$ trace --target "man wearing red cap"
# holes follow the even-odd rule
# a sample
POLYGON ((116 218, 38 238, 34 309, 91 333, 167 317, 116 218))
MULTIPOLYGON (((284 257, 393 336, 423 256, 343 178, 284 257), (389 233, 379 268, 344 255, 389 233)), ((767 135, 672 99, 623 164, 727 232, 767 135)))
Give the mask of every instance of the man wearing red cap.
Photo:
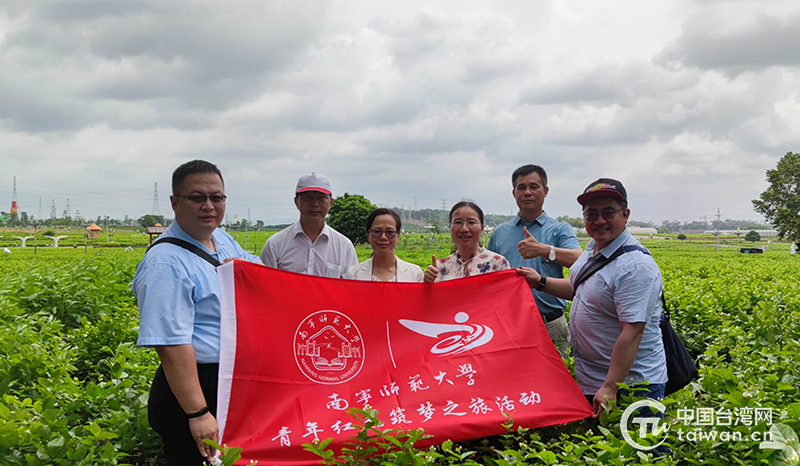
MULTIPOLYGON (((645 388, 641 395, 656 399, 663 398, 667 376, 666 362, 659 322, 662 310, 662 278, 657 264, 627 229, 626 224, 630 215, 626 190, 618 180, 602 178, 589 185, 577 199, 582 206, 586 231, 592 237, 582 254, 570 269, 570 278, 546 280, 544 291, 573 301, 570 313, 570 332, 572 341, 577 383, 593 406, 593 417, 598 417, 606 400, 615 400, 620 395, 618 383, 645 388), (582 276, 597 260, 611 261, 584 280, 582 276)), ((539 286, 540 276, 534 269, 520 268, 517 272, 526 277, 531 286, 539 286)))
POLYGON ((300 220, 269 238, 262 249, 261 256, 262 262, 267 266, 300 273, 337 278, 344 277, 349 268, 358 264, 358 258, 354 247, 350 240, 326 224, 326 216, 333 203, 331 184, 327 177, 313 172, 309 175, 304 175, 298 180, 294 202, 300 213, 300 220))

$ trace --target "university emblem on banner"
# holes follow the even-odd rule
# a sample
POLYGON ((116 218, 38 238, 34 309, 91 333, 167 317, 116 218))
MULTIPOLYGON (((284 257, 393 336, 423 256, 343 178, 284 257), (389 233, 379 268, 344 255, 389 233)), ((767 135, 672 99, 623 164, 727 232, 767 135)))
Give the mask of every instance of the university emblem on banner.
POLYGON ((353 321, 344 314, 333 310, 322 310, 314 313, 306 317, 297 328, 294 338, 294 353, 298 368, 308 379, 321 384, 340 384, 351 380, 360 372, 364 362, 364 347, 361 334, 353 321))

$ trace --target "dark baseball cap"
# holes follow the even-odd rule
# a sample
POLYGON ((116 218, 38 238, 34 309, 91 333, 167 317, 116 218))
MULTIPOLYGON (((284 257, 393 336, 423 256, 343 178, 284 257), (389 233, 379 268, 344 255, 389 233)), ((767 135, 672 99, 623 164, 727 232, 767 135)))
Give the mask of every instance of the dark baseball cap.
POLYGON ((620 181, 608 178, 601 178, 591 183, 577 199, 579 204, 583 205, 590 199, 601 197, 609 197, 627 202, 627 193, 624 187, 620 181))

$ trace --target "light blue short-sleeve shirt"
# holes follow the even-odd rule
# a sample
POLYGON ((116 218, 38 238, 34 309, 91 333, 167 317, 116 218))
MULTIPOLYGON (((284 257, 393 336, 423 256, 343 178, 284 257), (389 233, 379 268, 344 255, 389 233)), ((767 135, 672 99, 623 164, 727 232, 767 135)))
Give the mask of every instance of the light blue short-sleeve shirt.
MULTIPOLYGON (((132 286, 139 305, 140 319, 138 345, 147 347, 156 346, 193 344, 197 363, 219 363, 220 335, 220 283, 214 266, 186 249, 174 244, 161 244, 149 250, 137 267, 132 286)), ((252 262, 260 263, 259 257, 245 252, 233 238, 222 230, 216 229, 212 235, 216 251, 210 250, 182 230, 176 221, 161 236, 178 238, 194 244, 221 262, 230 257, 240 257, 252 262)))
MULTIPOLYGON (((612 351, 621 331, 620 322, 629 323, 646 322, 644 332, 633 364, 625 380, 627 384, 647 382, 654 383, 667 383, 666 361, 659 323, 661 312, 662 277, 659 269, 652 257, 640 251, 631 251, 621 255, 587 279, 578 287, 570 312, 570 327, 577 383, 583 394, 593 395, 602 387, 610 367, 612 351)), ((626 229, 606 247, 597 253, 609 258, 620 246, 641 245, 626 229)), ((574 281, 580 271, 595 254, 595 242, 591 239, 583 253, 570 269, 570 280, 574 288, 574 281)))
MULTIPOLYGON (((540 216, 529 223, 517 214, 514 219, 496 227, 486 248, 505 257, 512 268, 524 266, 532 268, 544 276, 551 278, 563 278, 563 266, 553 261, 548 261, 543 257, 538 257, 531 259, 522 259, 517 244, 525 238, 523 228, 527 228, 537 241, 559 248, 569 249, 580 248, 574 229, 569 224, 555 220, 543 212, 540 216)), ((541 313, 545 314, 565 309, 566 301, 546 293, 531 288, 537 306, 541 313)))

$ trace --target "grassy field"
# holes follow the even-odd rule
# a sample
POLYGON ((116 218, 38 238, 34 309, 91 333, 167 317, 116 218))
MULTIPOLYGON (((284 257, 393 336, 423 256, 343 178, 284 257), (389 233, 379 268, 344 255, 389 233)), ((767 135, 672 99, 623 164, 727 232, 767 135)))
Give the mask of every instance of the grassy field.
MULTIPOLYGON (((146 396, 158 360, 153 351, 135 347, 139 314, 130 287, 135 267, 145 252, 142 246, 129 251, 97 244, 98 248, 32 248, 10 247, 11 254, 0 253, 0 465, 160 464, 158 442, 146 421, 146 396)), ((673 424, 668 437, 675 455, 660 464, 767 464, 778 455, 761 448, 752 438, 723 442, 718 439, 689 439, 679 432, 678 409, 708 408, 731 411, 759 407, 772 409, 771 423, 782 423, 797 431, 800 427, 800 296, 797 279, 800 275, 800 256, 790 256, 788 243, 771 243, 763 255, 739 254, 734 244, 726 244, 717 254, 712 240, 643 240, 662 269, 668 304, 675 309, 672 320, 701 366, 701 379, 665 400, 673 424)), ((416 464, 643 464, 652 460, 623 442, 618 423, 622 411, 616 408, 604 415, 600 427, 575 423, 534 431, 514 432, 501 444, 476 441, 450 447, 461 459, 443 450, 415 452, 416 464)), ((440 257, 450 253, 451 243, 442 235, 434 240, 419 234, 401 238, 397 256, 425 267, 434 253, 440 257)), ((716 426, 717 430, 731 433, 769 430, 770 425, 765 420, 751 425, 716 426)), ((361 261, 370 255, 368 246, 357 247, 361 261)), ((259 232, 255 243, 258 250, 269 232, 259 232)), ((252 236, 248 236, 248 250, 253 250, 252 236)), ((398 456, 386 461, 401 463, 398 456)), ((243 231, 237 239, 244 245, 243 231)))

